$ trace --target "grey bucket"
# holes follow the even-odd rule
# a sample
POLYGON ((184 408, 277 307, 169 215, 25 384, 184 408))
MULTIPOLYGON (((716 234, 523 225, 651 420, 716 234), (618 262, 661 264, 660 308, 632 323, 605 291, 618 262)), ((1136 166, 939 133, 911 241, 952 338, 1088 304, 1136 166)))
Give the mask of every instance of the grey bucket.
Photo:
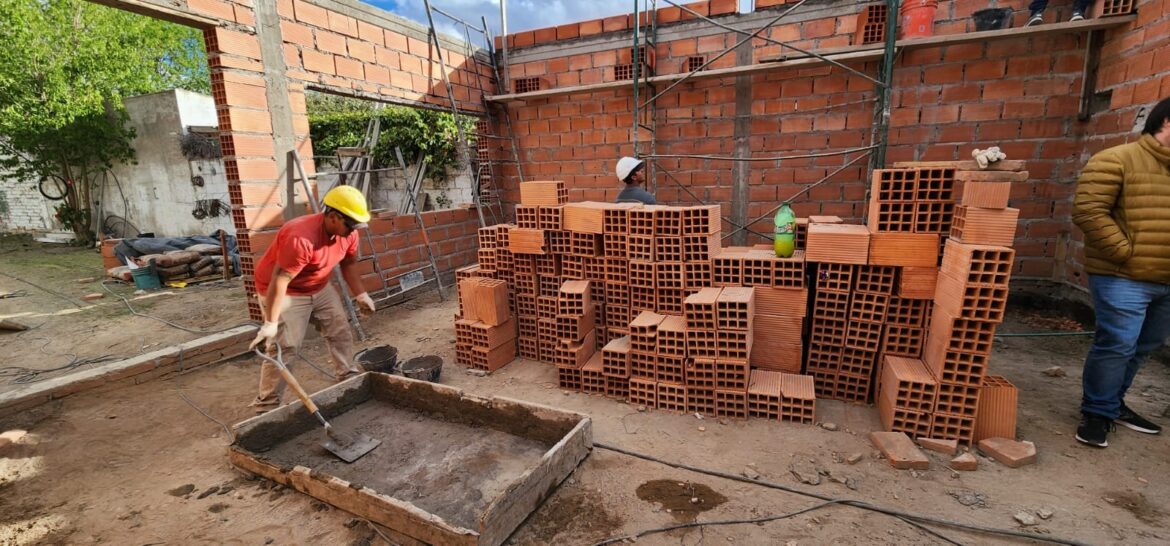
POLYGON ((366 349, 357 353, 354 358, 365 370, 390 374, 397 371, 397 363, 398 352, 395 347, 387 345, 383 345, 366 349))
POLYGON ((416 357, 404 362, 400 367, 400 372, 404 377, 432 382, 437 382, 440 376, 443 363, 442 358, 436 355, 425 355, 427 356, 416 357))

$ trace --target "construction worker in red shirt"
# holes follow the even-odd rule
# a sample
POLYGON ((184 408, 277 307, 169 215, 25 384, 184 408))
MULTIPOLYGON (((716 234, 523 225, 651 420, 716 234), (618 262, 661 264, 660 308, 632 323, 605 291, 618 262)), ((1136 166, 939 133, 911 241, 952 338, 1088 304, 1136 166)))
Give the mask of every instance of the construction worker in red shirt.
MULTIPOLYGON (((255 282, 265 321, 251 345, 279 343, 285 356, 295 354, 303 340, 309 323, 313 322, 325 340, 330 353, 335 376, 339 381, 362 371, 352 361, 353 341, 345 309, 337 289, 330 283, 334 267, 340 264, 342 274, 352 294, 363 287, 355 258, 359 242, 357 229, 364 228, 370 217, 365 197, 353 186, 337 186, 325 194, 323 212, 296 218, 284 224, 256 267, 255 282)), ((252 404, 261 413, 279 406, 284 383, 275 365, 263 361, 260 375, 259 392, 252 404)), ((366 291, 362 291, 353 297, 361 305, 373 312, 376 306, 366 291)))

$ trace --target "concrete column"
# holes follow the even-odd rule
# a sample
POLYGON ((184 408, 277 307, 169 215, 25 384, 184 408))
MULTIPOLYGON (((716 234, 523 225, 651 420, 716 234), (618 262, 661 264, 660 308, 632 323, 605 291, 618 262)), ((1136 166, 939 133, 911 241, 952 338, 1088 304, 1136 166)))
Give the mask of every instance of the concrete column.
MULTIPOLYGON (((271 120, 278 173, 277 181, 287 180, 287 163, 284 155, 295 147, 293 116, 282 46, 282 36, 280 28, 280 21, 275 2, 253 2, 254 13, 256 20, 256 33, 260 43, 267 103, 271 120)), ((296 217, 303 208, 292 206, 296 201, 296 189, 286 188, 283 214, 286 220, 296 217)))
MULTIPOLYGON (((740 158, 747 158, 751 156, 750 143, 752 96, 752 77, 748 75, 736 76, 735 91, 734 156, 740 158)), ((732 218, 737 224, 747 226, 748 217, 750 161, 737 161, 733 167, 732 208, 732 218)), ((752 50, 750 41, 746 41, 735 50, 737 66, 752 65, 752 50)), ((733 236, 732 243, 741 246, 746 245, 748 232, 741 231, 733 236)))

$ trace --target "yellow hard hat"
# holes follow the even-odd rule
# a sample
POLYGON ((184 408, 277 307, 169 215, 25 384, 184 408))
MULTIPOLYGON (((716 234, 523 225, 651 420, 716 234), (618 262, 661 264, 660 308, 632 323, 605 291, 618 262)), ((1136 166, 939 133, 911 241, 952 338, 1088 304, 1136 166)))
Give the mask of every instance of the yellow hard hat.
POLYGON ((362 224, 369 221, 370 215, 365 197, 359 190, 351 186, 343 185, 332 188, 324 197, 323 204, 362 224))

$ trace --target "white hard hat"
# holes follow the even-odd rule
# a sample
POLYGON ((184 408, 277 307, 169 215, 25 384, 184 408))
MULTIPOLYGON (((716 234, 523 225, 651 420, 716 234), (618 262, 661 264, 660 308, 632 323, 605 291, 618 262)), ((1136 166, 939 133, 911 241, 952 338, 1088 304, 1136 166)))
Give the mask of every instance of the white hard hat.
POLYGON ((642 160, 627 156, 618 160, 616 167, 616 174, 620 181, 624 181, 638 168, 642 166, 644 162, 642 160))

